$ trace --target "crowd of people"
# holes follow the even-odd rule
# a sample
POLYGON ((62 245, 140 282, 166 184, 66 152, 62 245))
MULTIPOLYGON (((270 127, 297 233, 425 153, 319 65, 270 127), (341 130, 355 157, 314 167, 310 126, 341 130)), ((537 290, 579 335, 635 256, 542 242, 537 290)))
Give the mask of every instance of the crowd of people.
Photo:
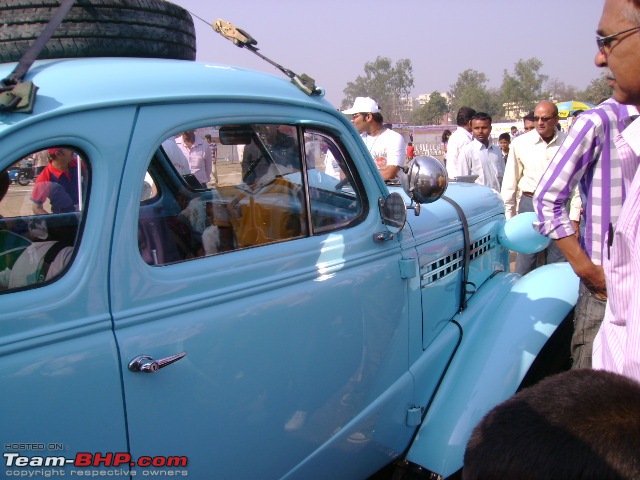
MULTIPOLYGON (((580 279, 579 297, 575 312, 575 328, 571 350, 573 368, 585 368, 594 367, 628 374, 640 381, 640 307, 632 294, 640 271, 640 258, 630 246, 635 244, 636 199, 640 178, 634 179, 640 159, 638 107, 640 103, 640 81, 635 69, 628 66, 638 55, 632 44, 638 43, 639 3, 634 0, 607 0, 599 30, 602 34, 614 32, 617 25, 627 26, 629 31, 599 37, 596 64, 609 70, 614 92, 612 97, 591 110, 573 112, 572 124, 567 134, 559 128, 558 106, 547 100, 540 101, 523 119, 525 129, 520 133, 517 128, 500 136, 498 146, 490 142, 492 116, 465 106, 457 111, 457 130, 444 132, 442 138, 448 176, 452 178, 472 176, 476 182, 499 191, 505 204, 505 215, 508 220, 518 213, 535 212, 540 220, 534 225, 540 232, 553 240, 542 255, 517 253, 515 271, 525 276, 540 263, 569 262, 580 279)), ((351 108, 342 112, 352 116, 352 122, 361 135, 384 180, 394 180, 406 159, 414 157, 414 147, 406 145, 401 135, 385 127, 378 103, 367 97, 358 97, 351 108)))

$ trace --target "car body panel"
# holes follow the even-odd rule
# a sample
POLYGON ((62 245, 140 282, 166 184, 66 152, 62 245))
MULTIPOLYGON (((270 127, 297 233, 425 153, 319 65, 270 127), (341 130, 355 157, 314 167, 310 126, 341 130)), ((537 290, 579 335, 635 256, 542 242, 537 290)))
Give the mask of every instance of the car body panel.
POLYGON ((118 355, 109 311, 108 273, 108 262, 112 233, 112 223, 104 222, 104 218, 113 218, 120 178, 108 172, 121 170, 134 118, 134 108, 122 107, 100 116, 83 114, 41 121, 38 129, 25 128, 20 124, 0 141, 0 158, 19 156, 45 145, 72 144, 83 150, 92 163, 91 173, 97 180, 90 192, 89 205, 102 205, 104 217, 89 215, 83 229, 93 233, 83 237, 69 271, 57 281, 39 288, 21 291, 1 296, 0 376, 3 386, 0 400, 5 407, 0 415, 2 444, 33 442, 44 444, 41 454, 60 454, 61 446, 65 454, 73 456, 77 452, 98 449, 127 451, 127 440, 118 355), (102 135, 95 138, 94 131, 102 131, 102 135))
MULTIPOLYGON (((129 161, 126 165, 120 194, 112 259, 112 301, 115 330, 123 366, 142 353, 160 358, 186 351, 188 356, 151 376, 123 370, 131 450, 133 455, 189 454, 191 476, 204 477, 212 462, 222 477, 281 477, 332 438, 346 444, 350 422, 367 425, 378 411, 364 412, 364 406, 388 390, 388 400, 378 407, 403 412, 412 392, 403 384, 397 393, 393 384, 407 369, 407 336, 406 285, 399 272, 400 248, 397 240, 377 244, 369 232, 384 230, 375 204, 362 224, 336 232, 162 267, 151 267, 142 261, 135 238, 126 232, 136 231, 138 190, 144 173, 144 162, 129 161), (299 429, 287 430, 285 426, 297 411, 306 413, 307 420, 299 429), (359 302, 349 301, 357 291, 359 302)), ((246 120, 256 123, 265 117, 280 122, 292 122, 302 114, 295 107, 266 103, 243 104, 239 101, 233 104, 201 103, 184 106, 178 115, 173 105, 141 107, 129 154, 134 159, 152 152, 170 124, 184 128, 203 120, 216 124, 246 120)), ((363 180, 371 199, 381 196, 377 183, 363 180)))
POLYGON ((463 454, 472 429, 492 407, 508 398, 517 390, 535 358, 556 329, 571 311, 577 300, 578 279, 567 262, 542 266, 523 277, 512 274, 500 274, 489 281, 498 285, 495 289, 485 289, 469 302, 469 309, 455 317, 463 331, 462 341, 443 382, 407 456, 408 460, 446 476, 452 475, 462 467, 463 454), (497 299, 487 298, 485 294, 498 295, 497 299), (444 408, 451 414, 438 415, 444 408))

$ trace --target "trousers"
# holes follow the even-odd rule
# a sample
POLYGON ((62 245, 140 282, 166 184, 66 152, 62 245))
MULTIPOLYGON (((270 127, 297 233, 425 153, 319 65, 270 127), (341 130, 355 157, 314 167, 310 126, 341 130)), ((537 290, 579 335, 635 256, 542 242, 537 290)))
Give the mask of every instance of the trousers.
POLYGON ((572 369, 585 368, 591 368, 592 364, 592 354, 593 342, 603 320, 605 314, 606 300, 599 299, 590 292, 582 282, 580 282, 578 300, 574 312, 574 331, 571 342, 572 369))

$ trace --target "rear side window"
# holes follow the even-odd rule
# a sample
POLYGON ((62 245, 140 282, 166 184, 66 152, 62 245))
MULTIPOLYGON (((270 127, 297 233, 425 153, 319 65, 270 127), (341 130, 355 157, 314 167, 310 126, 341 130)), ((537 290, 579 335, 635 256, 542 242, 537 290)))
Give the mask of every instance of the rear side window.
POLYGON ((142 258, 150 265, 163 265, 282 242, 290 241, 347 227, 362 218, 364 207, 343 152, 338 143, 325 133, 291 125, 273 124, 247 124, 242 125, 213 126, 180 133, 164 141, 151 161, 142 184, 138 233, 138 243, 142 258))
POLYGON ((80 227, 86 211, 89 176, 88 163, 81 153, 67 146, 54 146, 35 152, 17 161, 0 171, 0 294, 53 282, 62 275, 69 266, 75 250, 79 244, 80 227))

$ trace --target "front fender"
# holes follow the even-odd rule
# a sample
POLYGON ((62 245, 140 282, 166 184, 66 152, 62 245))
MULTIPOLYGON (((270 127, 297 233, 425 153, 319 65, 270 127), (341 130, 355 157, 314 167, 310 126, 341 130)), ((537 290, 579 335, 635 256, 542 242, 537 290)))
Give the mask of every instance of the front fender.
MULTIPOLYGON (((442 383, 406 456, 406 460, 447 477, 462 468, 464 451, 472 430, 489 410, 515 393, 535 358, 557 328, 574 307, 578 296, 578 279, 567 262, 543 266, 514 282, 508 292, 498 304, 481 310, 489 313, 480 317, 464 314, 472 309, 473 297, 469 303, 469 309, 454 318, 462 326, 463 338, 442 383)), ((516 274, 499 274, 511 276, 516 274)))

